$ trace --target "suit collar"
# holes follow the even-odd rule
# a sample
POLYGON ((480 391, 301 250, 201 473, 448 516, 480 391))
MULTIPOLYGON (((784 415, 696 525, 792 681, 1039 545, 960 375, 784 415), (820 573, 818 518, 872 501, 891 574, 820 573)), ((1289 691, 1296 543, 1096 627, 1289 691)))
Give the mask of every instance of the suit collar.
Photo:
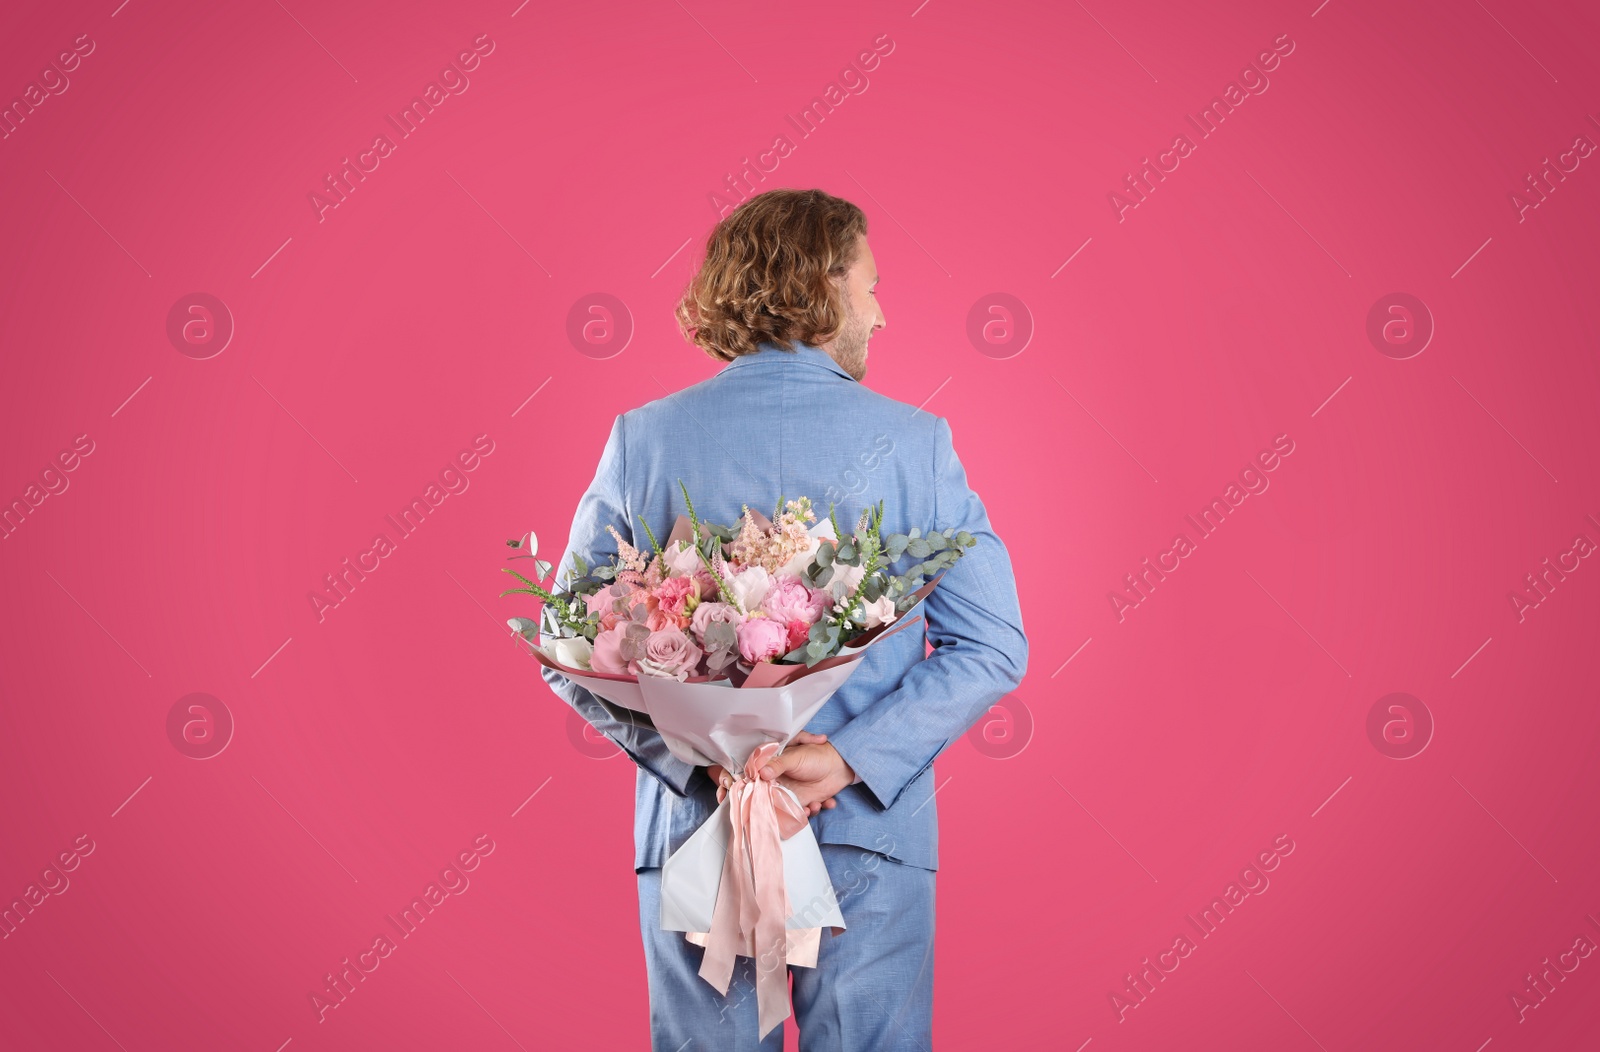
POLYGON ((795 340, 793 344, 793 351, 786 351, 775 344, 768 342, 759 343, 757 352, 738 357, 724 367, 724 371, 735 368, 748 367, 770 367, 780 362, 795 361, 825 369, 843 378, 854 382, 854 378, 847 372, 825 351, 817 347, 795 340))

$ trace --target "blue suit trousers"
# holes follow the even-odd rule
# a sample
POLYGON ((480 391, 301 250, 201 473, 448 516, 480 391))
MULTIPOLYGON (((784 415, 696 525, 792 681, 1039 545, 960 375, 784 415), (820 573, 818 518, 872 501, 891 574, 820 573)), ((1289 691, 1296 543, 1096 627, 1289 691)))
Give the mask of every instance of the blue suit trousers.
MULTIPOLYGON (((825 844, 820 847, 848 929, 838 936, 822 931, 817 968, 790 967, 792 1024, 798 1027, 800 1052, 931 1052, 936 872, 896 862, 881 854, 855 846, 825 844)), ((759 1040, 754 960, 739 957, 726 998, 698 975, 703 952, 680 933, 660 930, 660 867, 638 871, 641 930, 647 965, 653 1052, 782 1052, 784 1026, 775 1027, 765 1040, 759 1040)))

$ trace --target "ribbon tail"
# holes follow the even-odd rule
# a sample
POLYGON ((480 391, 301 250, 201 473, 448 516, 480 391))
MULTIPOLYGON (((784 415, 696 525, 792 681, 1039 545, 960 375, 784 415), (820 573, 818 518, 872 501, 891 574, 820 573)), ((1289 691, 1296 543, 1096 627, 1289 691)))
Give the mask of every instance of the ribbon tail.
POLYGON ((724 859, 721 881, 713 910, 711 929, 707 936, 699 976, 726 997, 737 955, 744 942, 740 928, 741 897, 740 892, 744 850, 735 813, 735 801, 729 800, 729 812, 733 825, 724 859))
POLYGON ((763 1037, 790 1015, 788 983, 786 924, 790 906, 784 877, 782 847, 776 811, 780 800, 773 797, 770 786, 766 786, 751 813, 749 838, 756 904, 755 939, 759 1035, 763 1037))

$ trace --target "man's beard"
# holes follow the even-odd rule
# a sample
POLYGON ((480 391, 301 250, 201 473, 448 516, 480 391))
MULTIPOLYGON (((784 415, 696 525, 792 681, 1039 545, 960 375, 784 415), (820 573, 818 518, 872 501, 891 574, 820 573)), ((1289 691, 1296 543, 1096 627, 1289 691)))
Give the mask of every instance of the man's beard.
POLYGON ((857 382, 863 380, 866 373, 867 346, 872 330, 871 320, 866 316, 858 314, 847 305, 847 315, 835 344, 835 359, 857 382))

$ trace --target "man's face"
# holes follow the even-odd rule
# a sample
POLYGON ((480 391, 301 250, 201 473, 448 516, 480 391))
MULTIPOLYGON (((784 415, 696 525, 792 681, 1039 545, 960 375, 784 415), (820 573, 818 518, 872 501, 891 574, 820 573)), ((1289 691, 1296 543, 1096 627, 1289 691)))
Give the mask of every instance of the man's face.
POLYGON ((873 333, 887 324, 875 294, 875 287, 879 278, 874 258, 866 238, 862 236, 857 240, 855 261, 840 283, 840 296, 846 319, 836 339, 822 346, 857 382, 865 377, 869 341, 873 333))

